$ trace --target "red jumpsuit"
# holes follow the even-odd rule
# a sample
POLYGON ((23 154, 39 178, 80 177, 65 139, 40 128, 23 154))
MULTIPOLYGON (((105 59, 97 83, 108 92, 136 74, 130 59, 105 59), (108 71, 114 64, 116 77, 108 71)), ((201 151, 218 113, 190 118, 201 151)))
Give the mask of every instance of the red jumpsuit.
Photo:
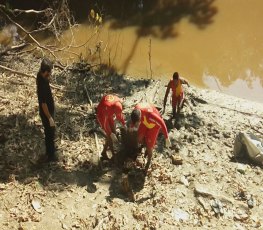
POLYGON ((97 119, 101 127, 106 133, 109 137, 112 132, 115 130, 114 123, 115 116, 118 121, 120 121, 125 126, 125 122, 124 117, 122 113, 122 108, 121 99, 118 97, 114 95, 105 95, 101 100, 97 108, 97 119))
POLYGON ((181 80, 179 79, 178 78, 178 82, 176 86, 173 79, 171 80, 170 81, 168 87, 170 87, 172 90, 172 106, 173 108, 177 108, 177 106, 184 98, 184 92, 181 80))
POLYGON ((168 138, 168 133, 167 128, 159 112, 154 106, 147 103, 141 103, 136 106, 135 109, 139 109, 141 112, 141 122, 139 126, 138 133, 138 139, 140 143, 145 143, 147 147, 151 149, 155 146, 156 142, 160 129, 161 129, 166 139, 168 138))

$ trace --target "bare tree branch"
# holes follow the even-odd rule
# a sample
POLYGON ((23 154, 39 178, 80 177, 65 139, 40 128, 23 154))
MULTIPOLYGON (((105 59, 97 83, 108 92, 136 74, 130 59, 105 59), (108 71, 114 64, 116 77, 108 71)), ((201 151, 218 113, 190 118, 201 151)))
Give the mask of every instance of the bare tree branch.
MULTIPOLYGON (((29 9, 29 10, 14 9, 10 9, 11 12, 18 13, 33 14, 42 14, 48 12, 46 11, 50 11, 53 9, 49 8, 46 8, 46 9, 38 11, 38 10, 29 9)), ((1 4, 0 5, 0 9, 7 10, 6 6, 1 4)))
POLYGON ((8 15, 2 10, 0 8, 0 10, 8 19, 8 20, 14 24, 19 28, 25 33, 26 33, 31 40, 39 47, 44 50, 48 51, 56 60, 57 58, 53 51, 46 47, 40 44, 25 28, 16 22, 8 15))

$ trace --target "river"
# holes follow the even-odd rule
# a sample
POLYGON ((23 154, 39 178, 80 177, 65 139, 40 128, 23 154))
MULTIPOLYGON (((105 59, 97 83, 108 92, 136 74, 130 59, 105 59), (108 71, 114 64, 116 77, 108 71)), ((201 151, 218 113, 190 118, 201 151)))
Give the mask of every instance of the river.
MULTIPOLYGON (((96 23, 92 25, 88 22, 92 20, 89 13, 92 7, 86 9, 87 17, 79 26, 74 28, 74 44, 81 44, 89 40, 87 44, 79 48, 72 48, 73 52, 82 53, 84 58, 109 65, 121 73, 137 77, 151 77, 157 79, 169 79, 174 71, 177 71, 194 85, 210 88, 236 96, 253 100, 263 102, 263 29, 262 25, 263 17, 262 11, 263 7, 263 0, 211 0, 205 1, 196 0, 158 1, 154 7, 149 1, 137 0, 132 6, 120 5, 112 6, 113 2, 103 5, 103 10, 99 10, 94 6, 95 13, 102 11, 102 25, 96 23), (94 34, 96 24, 98 33, 94 34), (96 43, 99 48, 96 53, 96 43), (127 7, 132 8, 126 12, 127 7)), ((71 39, 71 30, 63 33, 62 45, 68 44, 71 39)), ((75 54, 68 54, 65 59, 70 60, 75 58, 75 54)))

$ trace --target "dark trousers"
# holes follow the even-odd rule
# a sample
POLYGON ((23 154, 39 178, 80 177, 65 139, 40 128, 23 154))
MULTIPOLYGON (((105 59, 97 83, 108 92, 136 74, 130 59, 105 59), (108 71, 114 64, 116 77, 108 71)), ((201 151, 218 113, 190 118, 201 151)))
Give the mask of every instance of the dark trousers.
POLYGON ((45 141, 46 149, 46 153, 48 157, 51 157, 55 155, 55 141, 54 143, 55 135, 55 127, 50 127, 49 121, 46 117, 45 115, 40 115, 42 122, 42 123, 44 127, 45 141))

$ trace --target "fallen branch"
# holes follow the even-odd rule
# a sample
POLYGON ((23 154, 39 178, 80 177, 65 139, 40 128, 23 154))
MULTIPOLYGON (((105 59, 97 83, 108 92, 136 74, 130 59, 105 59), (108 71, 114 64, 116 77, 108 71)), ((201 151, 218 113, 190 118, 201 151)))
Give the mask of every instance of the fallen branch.
POLYGON ((88 90, 86 86, 86 80, 85 82, 86 78, 84 78, 83 83, 85 93, 88 100, 88 104, 89 102, 90 106, 93 106, 93 103, 90 97, 89 91, 88 90))
MULTIPOLYGON (((15 74, 28 77, 32 78, 36 78, 35 79, 37 78, 32 74, 29 74, 18 71, 4 66, 0 65, 0 68, 15 74)), ((59 86, 52 84, 50 84, 51 87, 55 89, 63 91, 67 91, 68 93, 68 90, 66 90, 59 86)))
POLYGON ((17 55, 20 55, 26 53, 30 53, 37 49, 37 47, 34 47, 34 48, 27 50, 23 50, 19 52, 14 53, 17 55))
MULTIPOLYGON (((48 12, 46 11, 50 11, 53 9, 49 8, 47 8, 43 10, 38 10, 40 11, 32 9, 27 10, 17 9, 11 9, 8 11, 12 12, 17 13, 34 14, 40 14, 48 12)), ((8 10, 5 5, 0 4, 0 8, 4 10, 8 10)))
POLYGON ((9 47, 0 52, 0 55, 3 55, 8 53, 8 51, 11 51, 24 48, 27 44, 26 43, 22 43, 22 44, 14 46, 9 47))

